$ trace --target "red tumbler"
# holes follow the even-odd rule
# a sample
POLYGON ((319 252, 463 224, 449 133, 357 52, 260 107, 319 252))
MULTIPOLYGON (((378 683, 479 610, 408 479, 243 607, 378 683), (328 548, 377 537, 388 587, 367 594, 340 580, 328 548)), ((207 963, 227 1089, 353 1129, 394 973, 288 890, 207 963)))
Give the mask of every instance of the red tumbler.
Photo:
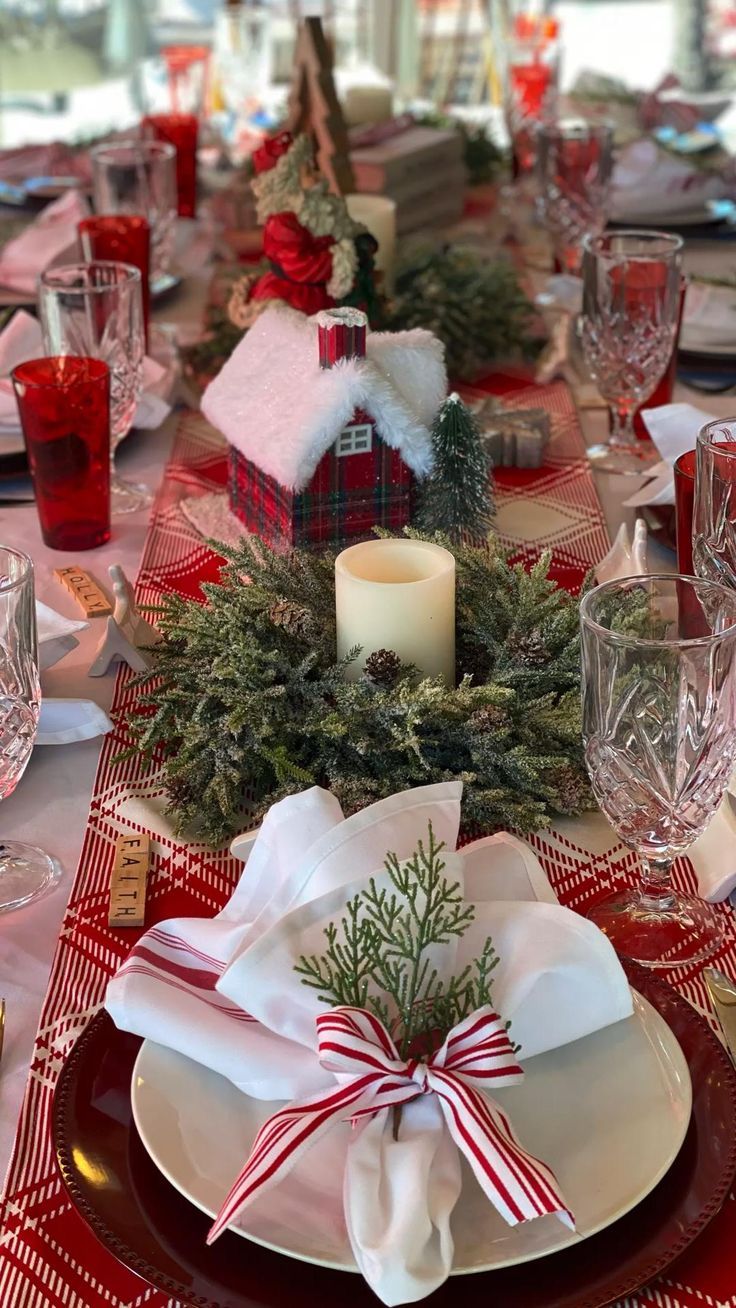
POLYGON ((681 284, 679 310, 675 337, 671 354, 667 369, 651 395, 637 410, 633 419, 634 430, 639 440, 650 440, 649 436, 642 414, 643 410, 658 407, 672 402, 676 380, 679 339, 682 324, 687 286, 687 279, 682 277, 681 284))
POLYGON ((176 174, 178 198, 178 214, 182 217, 195 217, 196 208, 198 119, 194 114, 163 113, 146 116, 142 121, 143 136, 172 144, 176 150, 176 174))
POLYGON ((674 465, 674 476, 676 511, 676 540, 678 572, 685 575, 693 575, 693 560, 692 545, 696 460, 696 450, 690 450, 679 456, 674 465))
POLYGON ((110 538, 110 375, 107 363, 94 358, 69 355, 33 359, 19 365, 11 372, 31 471, 43 540, 52 549, 73 551, 91 549, 103 544, 110 538))
POLYGON ((141 276, 141 286, 145 337, 147 347, 150 303, 150 226, 145 216, 103 215, 84 219, 77 226, 85 262, 108 261, 123 263, 139 269, 141 276))

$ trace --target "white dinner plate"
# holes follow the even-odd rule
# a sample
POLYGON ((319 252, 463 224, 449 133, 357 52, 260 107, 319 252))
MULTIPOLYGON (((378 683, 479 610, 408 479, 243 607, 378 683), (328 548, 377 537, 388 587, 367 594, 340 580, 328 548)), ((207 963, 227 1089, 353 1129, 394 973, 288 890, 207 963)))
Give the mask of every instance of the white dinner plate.
POLYGON ((643 228, 660 228, 666 230, 670 228, 681 228, 705 226, 715 226, 723 222, 723 217, 704 205, 688 210, 676 210, 640 214, 615 211, 610 220, 617 226, 627 226, 643 228))
MULTIPOLYGON (((488 1202, 464 1162, 462 1193, 452 1218, 455 1253, 453 1274, 493 1270, 544 1256, 594 1234, 623 1216, 651 1191, 675 1159, 686 1133, 691 1111, 691 1086, 687 1064, 673 1033, 655 1009, 635 992, 633 1016, 570 1045, 526 1061, 524 1084, 497 1092, 524 1146, 551 1166, 576 1217, 577 1232, 571 1232, 551 1215, 517 1227, 508 1227, 488 1202)), ((175 1188, 201 1210, 214 1217, 248 1154, 257 1130, 280 1104, 249 1099, 223 1077, 147 1039, 141 1047, 132 1076, 132 1107, 136 1127, 152 1159, 175 1188)), ((281 1184, 267 1192, 232 1225, 237 1234, 293 1258, 341 1270, 357 1272, 343 1217, 342 1182, 344 1158, 351 1127, 342 1123, 308 1152, 281 1184)))

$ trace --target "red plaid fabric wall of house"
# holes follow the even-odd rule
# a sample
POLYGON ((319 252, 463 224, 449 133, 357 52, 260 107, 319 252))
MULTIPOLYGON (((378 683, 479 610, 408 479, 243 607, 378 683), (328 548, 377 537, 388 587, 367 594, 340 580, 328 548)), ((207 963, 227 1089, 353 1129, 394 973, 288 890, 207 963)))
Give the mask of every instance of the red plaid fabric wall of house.
POLYGON ((369 424, 373 429, 370 451, 339 456, 334 446, 324 455, 307 487, 301 493, 287 490, 231 446, 229 458, 229 488, 231 509, 248 530, 273 543, 284 541, 296 545, 339 543, 369 536, 374 525, 396 530, 407 524, 412 515, 415 478, 398 451, 386 445, 377 434, 369 416, 357 411, 353 424, 369 424))

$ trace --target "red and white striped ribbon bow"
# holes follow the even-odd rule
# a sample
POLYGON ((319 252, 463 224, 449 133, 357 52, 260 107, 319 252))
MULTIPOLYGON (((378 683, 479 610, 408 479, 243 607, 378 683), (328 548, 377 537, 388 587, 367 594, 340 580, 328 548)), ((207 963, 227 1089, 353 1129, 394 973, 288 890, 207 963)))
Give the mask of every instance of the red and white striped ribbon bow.
POLYGON ((319 1062, 336 1075, 337 1085, 277 1111, 260 1129, 246 1164, 235 1181, 209 1233, 206 1243, 211 1244, 243 1209, 267 1188, 279 1182, 294 1166, 303 1153, 339 1121, 369 1116, 387 1107, 407 1103, 421 1094, 436 1093, 451 1137, 468 1160, 485 1195, 510 1225, 553 1213, 573 1229, 575 1220, 561 1195, 551 1169, 524 1150, 500 1106, 488 1097, 488 1090, 521 1083, 524 1074, 516 1059, 505 1026, 497 1014, 486 1004, 453 1028, 442 1046, 425 1062, 401 1059, 384 1025, 368 1011, 353 1007, 337 1007, 317 1016, 319 1062))

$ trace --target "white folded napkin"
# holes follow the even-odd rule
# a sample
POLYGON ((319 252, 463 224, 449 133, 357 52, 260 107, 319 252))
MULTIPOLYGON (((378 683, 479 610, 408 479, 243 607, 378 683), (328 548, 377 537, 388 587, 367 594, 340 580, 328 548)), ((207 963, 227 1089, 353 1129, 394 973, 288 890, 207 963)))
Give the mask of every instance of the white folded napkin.
POLYGON ((682 349, 698 351, 730 347, 736 350, 736 289, 700 283, 693 280, 687 287, 679 344, 682 349))
POLYGON ((143 390, 136 409, 134 426, 140 429, 150 430, 158 428, 172 410, 169 400, 173 378, 172 371, 148 356, 145 356, 143 366, 143 390))
POLYGON ((10 374, 19 363, 38 356, 42 351, 41 331, 37 320, 23 309, 19 309, 13 315, 5 327, 0 333, 0 430, 17 432, 19 425, 19 417, 10 374))
MULTIPOLYGON (((493 1006, 510 1021, 521 1060, 582 1037, 632 1013, 630 990, 610 943, 590 922, 559 906, 535 857, 523 843, 507 835, 489 837, 456 853, 462 785, 455 782, 404 791, 343 820, 336 798, 317 787, 283 800, 269 811, 251 852, 247 868, 227 907, 214 920, 180 919, 160 924, 145 934, 108 987, 106 1004, 117 1025, 183 1052, 228 1077, 249 1095, 265 1100, 301 1097, 336 1086, 336 1077, 317 1063, 316 1017, 329 1011, 293 970, 300 955, 325 952, 324 926, 344 915, 346 902, 374 879, 379 892, 389 878, 383 866, 387 851, 409 858, 431 821, 436 839, 445 841, 446 877, 461 884, 464 898, 475 905, 476 918, 464 937, 437 948, 435 964, 449 974, 480 954, 489 934, 501 959, 494 973, 493 1006)), ((452 1265, 451 1215, 460 1190, 460 1156, 433 1095, 404 1104, 398 1142, 384 1108, 350 1135, 343 1189, 346 1219, 356 1262, 378 1296, 389 1305, 423 1298, 444 1281, 452 1265)))
POLYGON ((68 619, 40 601, 36 599, 36 616, 39 663, 41 671, 51 667, 78 645, 76 633, 87 628, 89 624, 86 620, 74 620, 68 619))
POLYGON ((611 220, 630 223, 664 216, 673 221, 700 216, 708 201, 727 197, 734 187, 718 174, 693 168, 689 163, 665 152, 650 138, 641 138, 623 149, 614 169, 610 213, 611 220))
POLYGON ((550 309, 571 314, 579 314, 582 309, 582 295, 583 285, 582 278, 569 274, 553 274, 546 279, 543 289, 535 296, 535 303, 542 309, 550 309))
POLYGON ((687 852, 696 876, 699 896, 711 903, 725 902, 736 889, 736 814, 732 798, 727 794, 704 832, 687 852))
POLYGON ((90 739, 113 730, 113 724, 109 717, 94 701, 75 698, 64 699, 43 696, 41 705, 37 732, 34 745, 63 745, 90 739))
POLYGON ((695 449, 699 430, 705 424, 713 420, 713 416, 688 403, 674 403, 643 410, 642 417, 651 438, 662 458, 662 462, 649 469, 650 480, 623 502, 625 507, 636 507, 648 505, 673 505, 675 500, 673 467, 678 457, 685 452, 695 449))
MULTIPOLYGON (((21 308, 15 313, 0 335, 0 434, 20 430, 20 420, 10 374, 17 364, 44 354, 42 330, 39 321, 21 308)), ((136 410, 134 425, 143 429, 156 429, 171 412, 171 405, 168 401, 175 374, 175 369, 165 367, 156 360, 146 356, 143 363, 143 391, 136 410)))
POLYGON ((38 277, 50 264, 77 241, 77 223, 89 215, 89 205, 78 190, 68 190, 45 208, 34 222, 18 236, 8 242, 0 252, 0 285, 20 292, 32 294, 35 290, 38 277))

